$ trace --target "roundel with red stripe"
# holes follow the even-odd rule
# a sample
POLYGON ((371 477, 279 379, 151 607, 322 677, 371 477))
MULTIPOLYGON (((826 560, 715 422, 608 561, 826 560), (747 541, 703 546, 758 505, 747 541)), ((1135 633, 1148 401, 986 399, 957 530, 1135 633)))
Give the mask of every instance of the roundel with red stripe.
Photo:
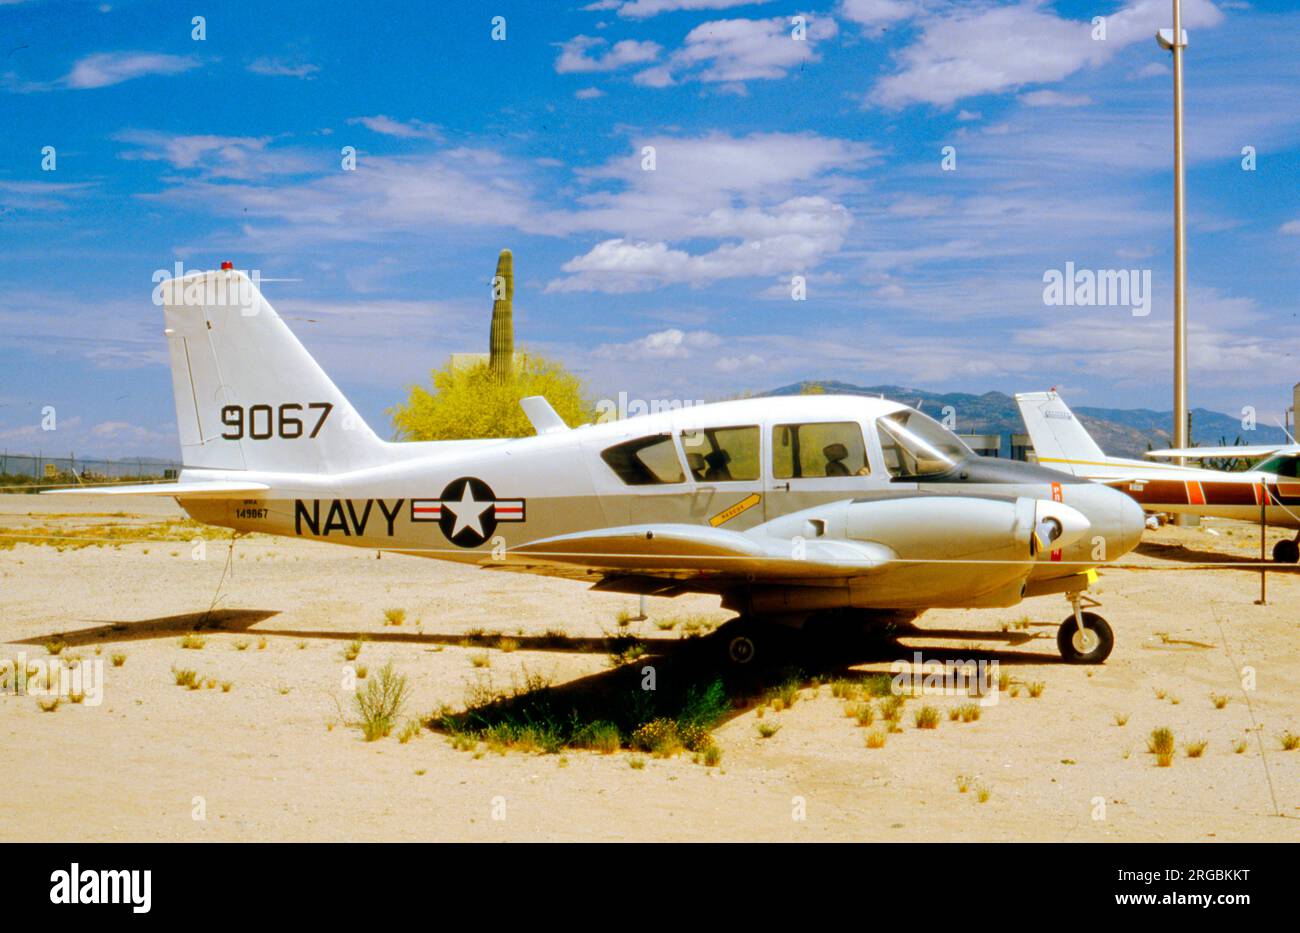
POLYGON ((486 482, 476 477, 460 477, 446 484, 439 499, 411 499, 411 522, 437 522, 444 536, 457 547, 470 548, 480 546, 492 537, 500 522, 525 522, 525 499, 500 499, 486 482))

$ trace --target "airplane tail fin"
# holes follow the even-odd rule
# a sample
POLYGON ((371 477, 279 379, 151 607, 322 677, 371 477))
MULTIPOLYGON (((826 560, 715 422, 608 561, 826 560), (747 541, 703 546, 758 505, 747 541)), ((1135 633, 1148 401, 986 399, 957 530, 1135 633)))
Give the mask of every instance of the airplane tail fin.
POLYGON ((319 473, 341 472, 385 462, 385 447, 242 271, 225 268, 164 281, 159 287, 164 308, 183 465, 189 468, 319 473))
POLYGON ((1088 465, 1104 464, 1108 458, 1069 408, 1055 391, 1031 393, 1018 393, 1015 397, 1039 461, 1042 465, 1081 476, 1088 465))

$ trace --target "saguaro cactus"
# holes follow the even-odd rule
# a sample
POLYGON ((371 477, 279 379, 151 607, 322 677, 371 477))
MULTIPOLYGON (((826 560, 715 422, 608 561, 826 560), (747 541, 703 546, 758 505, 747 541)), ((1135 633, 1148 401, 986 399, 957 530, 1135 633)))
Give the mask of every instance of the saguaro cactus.
POLYGON ((493 306, 490 336, 489 363, 495 377, 503 380, 511 378, 513 366, 513 258, 510 250, 504 248, 500 253, 493 283, 493 306))

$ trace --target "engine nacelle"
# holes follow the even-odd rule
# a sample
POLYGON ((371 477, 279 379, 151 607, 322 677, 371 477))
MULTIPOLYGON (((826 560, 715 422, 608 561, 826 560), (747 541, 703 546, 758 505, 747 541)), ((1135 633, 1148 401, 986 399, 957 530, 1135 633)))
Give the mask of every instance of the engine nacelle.
POLYGON ((755 587, 750 597, 752 611, 777 613, 836 608, 1008 607, 1019 602, 1038 555, 1063 546, 1088 533, 1088 518, 1070 506, 1051 500, 919 495, 907 498, 850 500, 807 509, 770 522, 763 530, 774 536, 870 542, 885 547, 894 555, 887 567, 846 581, 798 587, 755 587))

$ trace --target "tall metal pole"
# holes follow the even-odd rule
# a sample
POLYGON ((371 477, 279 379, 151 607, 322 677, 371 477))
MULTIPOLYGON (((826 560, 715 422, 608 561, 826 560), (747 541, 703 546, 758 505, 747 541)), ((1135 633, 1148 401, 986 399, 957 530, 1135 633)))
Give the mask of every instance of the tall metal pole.
MULTIPOLYGON (((1175 224, 1174 265, 1174 447, 1187 448, 1189 440, 1187 433, 1188 419, 1186 385, 1186 321, 1185 192, 1183 141, 1183 44, 1181 21, 1181 0, 1173 0, 1173 42, 1172 46, 1173 68, 1174 140, 1174 202, 1175 224)), ((1183 457, 1177 461, 1184 464, 1183 457)))

